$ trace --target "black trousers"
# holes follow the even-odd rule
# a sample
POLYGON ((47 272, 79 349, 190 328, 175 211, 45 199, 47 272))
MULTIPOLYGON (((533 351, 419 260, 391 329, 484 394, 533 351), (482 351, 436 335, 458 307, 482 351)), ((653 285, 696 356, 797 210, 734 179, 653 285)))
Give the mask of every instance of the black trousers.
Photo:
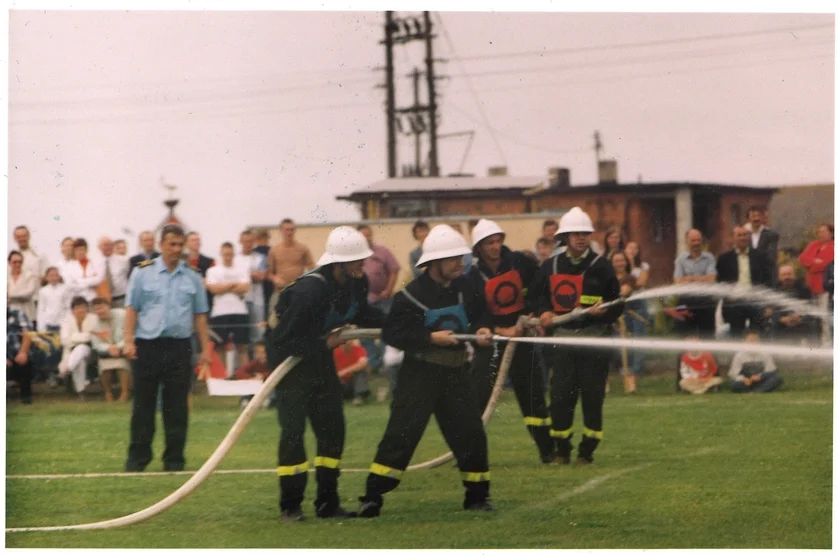
POLYGON ((469 372, 464 368, 455 368, 420 362, 411 358, 408 352, 399 373, 399 387, 393 394, 390 417, 370 470, 366 485, 366 494, 360 501, 373 501, 383 505, 383 494, 393 490, 399 485, 403 472, 408 465, 432 415, 436 417, 437 423, 444 438, 456 458, 465 490, 464 506, 485 501, 489 496, 489 478, 487 442, 469 372))
POLYGON ((188 425, 188 397, 191 387, 191 357, 192 351, 190 339, 159 338, 152 340, 136 339, 137 358, 132 361, 133 386, 134 390, 129 449, 126 464, 126 471, 141 471, 152 461, 152 441, 154 436, 158 390, 162 384, 162 413, 165 432, 165 450, 162 457, 165 470, 182 470, 185 464, 184 452, 188 425))
MULTIPOLYGON (((545 457, 553 453, 553 442, 549 436, 550 423, 545 398, 543 374, 532 344, 518 343, 509 371, 509 376, 513 384, 514 392, 528 431, 535 443, 541 456, 545 457)), ((476 347, 473 363, 473 377, 477 402, 481 415, 488 403, 498 375, 500 364, 509 343, 497 343, 498 352, 495 360, 493 360, 494 347, 476 347)))
POLYGON ((550 411, 552 422, 550 435, 556 440, 557 453, 563 457, 569 457, 572 449, 571 438, 576 404, 581 396, 584 427, 582 440, 579 445, 578 454, 580 458, 592 460, 592 455, 602 437, 603 423, 603 409, 610 356, 609 351, 570 347, 572 348, 553 348, 555 361, 551 384, 551 400, 550 411))
POLYGON ((9 380, 17 382, 20 387, 20 393, 22 401, 31 401, 32 397, 32 392, 33 370, 30 362, 25 365, 20 365, 12 359, 6 359, 11 361, 11 366, 7 367, 6 373, 9 380))
POLYGON ((335 369, 331 354, 326 351, 308 356, 277 385, 276 394, 279 424, 281 428, 278 449, 278 469, 280 496, 279 503, 281 510, 299 508, 302 502, 307 482, 308 461, 304 443, 304 435, 307 417, 310 422, 317 441, 317 455, 314 462, 317 482, 317 496, 314 504, 316 509, 326 505, 333 508, 339 506, 338 486, 339 464, 345 442, 345 420, 343 410, 342 388, 335 369))

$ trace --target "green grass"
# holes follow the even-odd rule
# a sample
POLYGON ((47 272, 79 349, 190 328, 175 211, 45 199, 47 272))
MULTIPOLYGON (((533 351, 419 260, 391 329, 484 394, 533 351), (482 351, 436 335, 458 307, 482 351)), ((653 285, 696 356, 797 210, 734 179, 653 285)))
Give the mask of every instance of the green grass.
MULTIPOLYGON (((493 499, 497 513, 476 515, 461 510, 462 488, 452 464, 433 470, 407 473, 401 486, 387 497, 381 518, 372 520, 318 521, 289 525, 278 522, 277 479, 273 474, 213 475, 190 497, 163 514, 139 524, 113 530, 6 534, 6 547, 73 548, 546 548, 830 548, 832 513, 832 373, 787 372, 784 390, 764 396, 739 396, 726 392, 697 397, 673 393, 670 378, 650 377, 640 381, 641 393, 632 397, 621 394, 617 379, 605 405, 605 438, 596 454, 596 463, 589 468, 542 466, 525 432, 511 393, 506 391, 488 429, 493 499)), ((32 407, 10 402, 7 412, 7 475, 120 472, 127 447, 129 407, 90 402, 37 399, 32 407)), ((6 527, 79 524, 119 517, 142 509, 162 499, 186 481, 186 476, 33 480, 6 478, 6 527)), ((187 447, 187 469, 197 470, 226 434, 238 414, 236 399, 197 397, 187 447)), ((347 443, 342 468, 367 469, 386 423, 388 405, 377 403, 362 407, 347 406, 347 443)), ((269 468, 275 466, 278 429, 274 410, 259 413, 220 467, 228 469, 269 468)), ((355 509, 367 474, 345 472, 341 478, 341 493, 347 508, 355 509)), ((433 423, 412 462, 427 460, 447 450, 433 423)), ((148 471, 162 471, 162 426, 158 425, 154 460, 148 471)), ((314 481, 310 475, 304 510, 310 515, 314 481)))

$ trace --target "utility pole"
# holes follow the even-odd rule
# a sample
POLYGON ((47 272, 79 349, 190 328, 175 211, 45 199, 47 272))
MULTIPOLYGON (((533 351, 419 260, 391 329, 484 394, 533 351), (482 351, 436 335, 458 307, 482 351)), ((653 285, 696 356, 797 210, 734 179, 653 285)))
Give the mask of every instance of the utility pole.
POLYGON ((439 177, 439 171, 437 141, 437 111, 435 87, 434 61, 433 54, 433 42, 432 25, 429 11, 423 11, 426 49, 426 71, 428 92, 429 124, 430 128, 429 171, 431 177, 439 177))
MULTIPOLYGON (((413 128, 413 132, 415 143, 414 145, 415 149, 415 175, 422 176, 421 143, 421 136, 424 132, 424 125, 419 121, 415 121, 413 128)), ((419 82, 422 74, 417 67, 412 73, 414 100, 414 107, 418 108, 420 104, 419 82)), ((420 120, 421 116, 417 114, 414 116, 416 120, 420 120)))
POLYGON ((386 109, 388 157, 388 177, 396 178, 397 147, 397 132, 415 136, 415 166, 403 165, 403 175, 425 175, 437 178, 440 173, 438 157, 437 110, 435 83, 439 77, 434 74, 434 63, 438 61, 433 56, 433 36, 430 12, 424 11, 422 19, 416 15, 410 15, 395 17, 393 11, 386 11, 385 16, 385 39, 379 43, 386 46, 386 81, 383 86, 386 90, 387 98, 386 109), (404 108, 396 108, 394 77, 394 46, 401 46, 414 41, 423 41, 425 48, 425 72, 417 68, 407 76, 413 78, 414 101, 412 106, 404 108), (422 170, 421 137, 423 133, 429 133, 428 172, 422 170), (428 102, 424 105, 420 104, 420 77, 424 74, 427 79, 428 102), (407 131, 403 130, 402 115, 407 115, 411 129, 407 131))
POLYGON ((393 34, 398 29, 393 20, 393 11, 387 11, 385 14, 385 37, 384 41, 386 52, 386 91, 387 146, 388 158, 387 156, 388 177, 392 178, 396 177, 396 156, 397 150, 395 120, 395 94, 394 75, 393 52, 393 34))

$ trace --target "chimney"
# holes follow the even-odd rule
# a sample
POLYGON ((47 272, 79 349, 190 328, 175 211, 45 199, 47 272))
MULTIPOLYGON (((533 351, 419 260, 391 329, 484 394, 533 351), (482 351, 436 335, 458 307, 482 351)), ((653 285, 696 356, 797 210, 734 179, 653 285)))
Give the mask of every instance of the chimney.
POLYGON ((550 189, 555 189, 564 190, 570 188, 570 172, 568 168, 560 167, 548 167, 549 182, 548 184, 550 189))
POLYGON ((610 159, 608 160, 601 160, 598 164, 598 182, 600 185, 607 184, 617 184, 617 164, 616 160, 610 159))
POLYGON ((488 177, 506 176, 508 175, 507 166, 496 166, 494 167, 488 167, 488 177))

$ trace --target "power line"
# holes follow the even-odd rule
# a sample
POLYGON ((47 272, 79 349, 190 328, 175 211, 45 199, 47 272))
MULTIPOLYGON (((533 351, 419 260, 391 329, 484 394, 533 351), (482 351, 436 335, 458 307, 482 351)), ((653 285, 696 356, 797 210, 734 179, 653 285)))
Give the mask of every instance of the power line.
MULTIPOLYGON (((462 62, 458 60, 458 63, 474 100, 483 122, 484 127, 489 131, 501 160, 504 165, 508 165, 504 153, 489 121, 481 102, 478 97, 470 78, 462 62)), ((456 50, 441 16, 438 12, 434 13, 451 51, 452 57, 456 59, 456 50)))
POLYGON ((568 70, 618 66, 654 62, 680 61, 687 59, 698 59, 717 56, 726 56, 738 54, 746 54, 781 49, 787 50, 792 48, 813 46, 834 45, 834 40, 808 42, 807 43, 797 42, 789 44, 772 44, 764 45, 760 48, 753 48, 746 51, 739 49, 732 50, 728 48, 720 49, 712 49, 696 52, 682 52, 675 56, 670 54, 638 57, 632 57, 610 60, 604 60, 589 62, 577 62, 559 65, 514 69, 502 69, 469 73, 472 78, 480 78, 501 75, 505 76, 544 72, 548 71, 552 72, 568 70))
POLYGON ((375 78, 359 78, 353 80, 324 82, 323 83, 238 91, 226 93, 219 93, 183 99, 176 93, 171 93, 175 98, 168 100, 169 93, 156 91, 153 95, 145 95, 141 97, 119 97, 64 100, 10 102, 10 108, 16 108, 21 109, 60 105, 81 105, 92 102, 98 105, 131 102, 141 102, 163 97, 165 103, 174 105, 188 103, 209 103, 226 99, 238 100, 244 97, 248 99, 263 96, 273 97, 280 94, 311 90, 331 87, 336 89, 359 84, 367 84, 375 82, 375 78))
MULTIPOLYGON (((573 149, 555 149, 536 144, 526 142, 518 139, 511 135, 496 128, 492 127, 489 130, 508 140, 510 142, 517 145, 553 154, 579 154, 589 152, 591 148, 573 149)), ((450 106, 472 122, 485 127, 486 124, 482 122, 455 104, 450 103, 450 106)))
POLYGON ((639 48, 715 40, 720 40, 734 38, 740 38, 785 32, 790 32, 814 29, 834 28, 834 24, 814 24, 810 25, 767 29, 762 30, 732 33, 701 35, 692 37, 683 37, 675 39, 666 39, 637 42, 617 43, 585 47, 535 50, 453 57, 461 61, 494 59, 537 56, 545 56, 567 54, 574 54, 619 49, 639 48))
MULTIPOLYGON (((743 69, 760 66, 791 62, 806 61, 834 58, 833 54, 824 54, 813 56, 804 56, 756 62, 710 66, 699 68, 687 68, 645 73, 635 73, 630 75, 616 76, 610 76, 596 79, 584 80, 571 80, 544 82, 533 84, 508 86, 478 89, 483 93, 498 92, 559 86, 564 87, 589 84, 618 82, 628 80, 653 78, 681 74, 688 74, 727 69, 743 69)), ((453 93, 462 92, 454 90, 453 93)))
POLYGON ((36 119, 12 121, 7 122, 9 126, 34 125, 105 123, 147 123, 160 120, 161 118, 190 120, 211 119, 238 117, 265 116, 285 114, 297 114, 325 110, 344 110, 350 108, 380 106, 380 102, 360 102, 356 103, 329 104, 325 105, 312 105, 286 109, 250 111, 205 113, 198 112, 183 114, 162 113, 154 114, 133 114, 126 116, 116 116, 112 115, 96 117, 86 117, 46 119, 36 119))

